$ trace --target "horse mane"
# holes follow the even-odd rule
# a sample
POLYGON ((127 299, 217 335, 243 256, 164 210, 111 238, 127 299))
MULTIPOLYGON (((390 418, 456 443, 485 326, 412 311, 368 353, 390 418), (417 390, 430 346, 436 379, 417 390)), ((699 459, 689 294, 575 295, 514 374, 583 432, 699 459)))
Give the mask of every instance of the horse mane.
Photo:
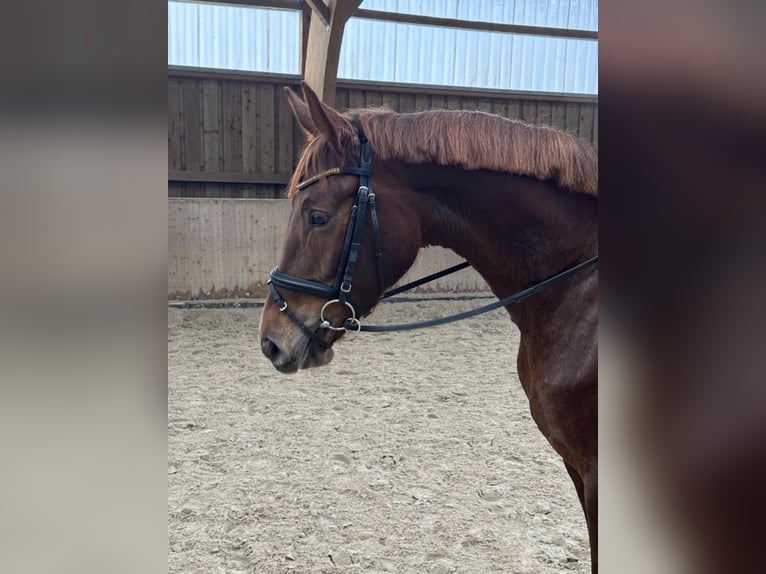
MULTIPOLYGON (((400 160, 409 163, 432 163, 445 166, 457 166, 467 170, 487 170, 531 177, 541 180, 551 180, 561 189, 598 196, 598 156, 590 144, 565 132, 550 127, 536 126, 478 111, 459 111, 437 110, 400 114, 384 109, 360 109, 347 112, 346 116, 359 115, 375 154, 383 160, 400 160)), ((313 136, 306 144, 289 188, 291 196, 299 177, 317 164, 320 140, 313 136)), ((349 150, 350 154, 359 153, 349 150)))

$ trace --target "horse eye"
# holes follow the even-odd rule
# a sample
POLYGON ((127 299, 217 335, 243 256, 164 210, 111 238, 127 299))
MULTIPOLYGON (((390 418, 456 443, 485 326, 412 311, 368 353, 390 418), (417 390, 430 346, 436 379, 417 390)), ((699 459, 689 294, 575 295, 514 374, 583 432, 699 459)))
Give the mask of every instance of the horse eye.
POLYGON ((313 227, 321 227, 325 226, 328 222, 329 218, 327 214, 321 212, 315 211, 310 214, 309 219, 310 225, 313 227))

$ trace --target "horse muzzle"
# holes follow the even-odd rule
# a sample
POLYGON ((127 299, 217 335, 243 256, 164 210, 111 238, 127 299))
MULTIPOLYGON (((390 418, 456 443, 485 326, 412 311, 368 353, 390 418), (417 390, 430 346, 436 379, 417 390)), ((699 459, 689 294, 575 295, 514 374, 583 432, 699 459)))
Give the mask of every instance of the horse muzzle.
POLYGON ((285 338, 279 337, 272 333, 267 333, 262 336, 260 343, 262 352, 279 372, 287 374, 295 373, 300 369, 323 366, 329 363, 334 357, 334 350, 328 346, 321 346, 312 339, 301 334, 297 337, 285 338))

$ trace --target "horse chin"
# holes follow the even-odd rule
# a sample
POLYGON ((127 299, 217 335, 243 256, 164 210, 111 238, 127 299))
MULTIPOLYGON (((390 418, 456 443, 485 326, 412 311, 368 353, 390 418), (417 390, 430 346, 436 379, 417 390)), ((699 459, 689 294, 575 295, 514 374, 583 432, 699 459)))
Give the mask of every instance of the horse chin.
POLYGON ((312 341, 310 341, 300 361, 299 366, 300 369, 305 369, 324 366, 331 362, 334 356, 334 350, 331 348, 324 348, 312 341))
MULTIPOLYGON (((334 352, 332 348, 320 344, 315 340, 300 332, 295 339, 279 346, 275 345, 270 337, 263 340, 269 344, 262 343, 263 349, 266 356, 271 358, 272 365, 282 374, 293 374, 302 369, 325 366, 334 358, 334 352)), ((322 338, 328 345, 332 345, 335 341, 322 338)))

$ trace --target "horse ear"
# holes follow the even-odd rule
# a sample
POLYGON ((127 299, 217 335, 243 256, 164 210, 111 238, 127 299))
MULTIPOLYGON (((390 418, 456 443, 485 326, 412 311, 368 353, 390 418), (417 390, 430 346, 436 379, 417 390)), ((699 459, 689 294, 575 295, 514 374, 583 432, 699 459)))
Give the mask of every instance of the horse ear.
POLYGON ((317 135, 318 131, 311 117, 308 105, 292 90, 289 87, 285 86, 284 90, 287 96, 289 104, 293 112, 301 127, 310 134, 317 135))
POLYGON ((334 109, 321 102, 318 97, 305 81, 302 84, 304 95, 309 111, 311 119, 316 127, 317 133, 323 137, 335 150, 339 155, 343 155, 343 146, 341 142, 341 135, 348 131, 350 126, 349 122, 334 109))

